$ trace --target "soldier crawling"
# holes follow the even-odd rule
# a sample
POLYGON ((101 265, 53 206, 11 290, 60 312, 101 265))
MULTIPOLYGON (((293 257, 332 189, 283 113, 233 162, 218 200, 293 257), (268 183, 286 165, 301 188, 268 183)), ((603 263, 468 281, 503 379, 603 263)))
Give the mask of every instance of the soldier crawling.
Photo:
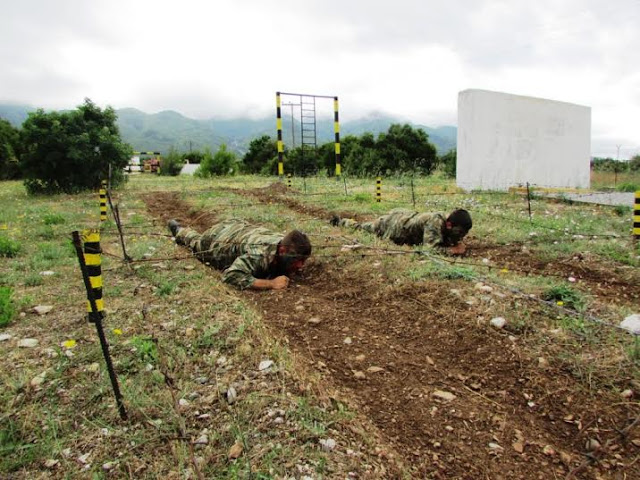
POLYGON ((342 226, 365 230, 382 238, 390 240, 399 245, 423 245, 430 248, 441 249, 453 255, 461 255, 465 253, 466 247, 462 241, 472 226, 471 216, 466 210, 460 209, 454 211, 445 219, 443 215, 438 213, 420 213, 404 209, 395 209, 373 221, 361 223, 351 219, 334 216, 329 223, 335 226, 342 226))
POLYGON ((300 270, 311 253, 311 245, 307 235, 297 230, 293 230, 283 236, 270 231, 263 227, 253 226, 238 220, 231 220, 215 224, 202 234, 188 228, 182 228, 176 220, 170 220, 168 226, 177 243, 189 247, 199 259, 223 271, 223 281, 240 289, 287 289, 291 275, 300 270))

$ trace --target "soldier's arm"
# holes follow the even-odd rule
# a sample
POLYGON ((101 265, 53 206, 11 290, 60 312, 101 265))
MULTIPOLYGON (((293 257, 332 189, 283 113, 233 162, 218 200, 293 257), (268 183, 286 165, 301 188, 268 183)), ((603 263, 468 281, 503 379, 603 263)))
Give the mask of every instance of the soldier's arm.
POLYGON ((262 270, 261 260, 263 259, 261 254, 244 254, 236 259, 229 268, 224 271, 223 276, 223 281, 236 287, 242 290, 250 288, 258 290, 273 289, 286 289, 289 283, 289 278, 285 276, 280 276, 272 279, 256 278, 256 275, 261 276, 262 270))

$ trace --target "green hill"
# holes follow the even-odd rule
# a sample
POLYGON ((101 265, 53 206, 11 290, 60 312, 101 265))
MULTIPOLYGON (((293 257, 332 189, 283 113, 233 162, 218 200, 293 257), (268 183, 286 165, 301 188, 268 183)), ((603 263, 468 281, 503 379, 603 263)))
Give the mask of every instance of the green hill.
MULTIPOLYGON (((119 127, 123 139, 139 151, 159 151, 166 153, 172 146, 180 151, 201 150, 207 146, 215 151, 224 142, 230 149, 240 154, 245 152, 251 140, 262 135, 276 136, 275 116, 261 119, 238 118, 226 119, 215 118, 204 120, 190 119, 174 111, 163 111, 152 115, 133 108, 116 109, 119 127)), ((391 123, 405 123, 403 120, 386 115, 376 114, 362 119, 341 123, 341 136, 352 135, 360 135, 366 132, 376 134, 387 131, 391 123)), ((412 124, 424 129, 439 153, 445 153, 456 146, 457 127, 447 126, 435 128, 412 124)), ((0 104, 0 118, 4 118, 18 128, 35 107, 20 105, 0 104)), ((334 139, 333 120, 328 117, 317 119, 317 144, 329 142, 334 139)), ((290 117, 284 116, 283 121, 283 139, 288 146, 292 146, 294 140, 299 146, 300 140, 300 126, 298 121, 294 121, 293 141, 292 138, 290 117)))

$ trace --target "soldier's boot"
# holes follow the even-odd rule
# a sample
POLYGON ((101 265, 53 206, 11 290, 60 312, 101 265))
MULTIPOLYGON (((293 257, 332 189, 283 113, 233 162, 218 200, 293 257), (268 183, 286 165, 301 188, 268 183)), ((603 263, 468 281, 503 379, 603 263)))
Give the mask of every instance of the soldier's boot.
POLYGON ((336 215, 333 215, 330 221, 330 224, 333 226, 338 226, 340 221, 340 217, 336 215))
POLYGON ((178 220, 173 219, 168 222, 168 227, 171 233, 174 237, 176 236, 181 227, 177 221, 178 220))

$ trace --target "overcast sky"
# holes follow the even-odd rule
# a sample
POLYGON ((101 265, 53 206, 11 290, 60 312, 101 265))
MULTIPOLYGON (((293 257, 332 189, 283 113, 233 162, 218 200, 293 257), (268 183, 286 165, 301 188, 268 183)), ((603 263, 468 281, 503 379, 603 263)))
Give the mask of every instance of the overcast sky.
MULTIPOLYGON (((617 157, 625 158, 640 152, 640 0, 391 0, 182 0, 0 0, 0 101, 53 109, 76 107, 87 96, 100 106, 133 107, 149 113, 172 109, 192 118, 275 115, 275 91, 339 96, 341 121, 379 112, 429 126, 456 125, 458 91, 474 88, 552 99, 588 106, 592 109, 592 155, 617 157)), ((331 101, 318 102, 319 110, 333 111, 331 101)))

